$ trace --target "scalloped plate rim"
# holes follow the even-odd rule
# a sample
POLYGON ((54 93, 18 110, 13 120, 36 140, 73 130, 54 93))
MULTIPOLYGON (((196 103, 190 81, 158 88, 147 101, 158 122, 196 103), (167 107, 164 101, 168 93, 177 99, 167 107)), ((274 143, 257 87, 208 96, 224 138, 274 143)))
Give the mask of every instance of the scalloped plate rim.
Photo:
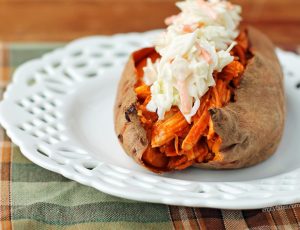
MULTIPOLYGON (((22 153, 30 160, 36 164, 41 166, 51 171, 59 173, 67 178, 77 181, 82 184, 84 184, 113 195, 129 199, 154 202, 154 203, 175 204, 196 207, 204 207, 217 208, 232 209, 241 208, 245 209, 262 208, 272 205, 285 204, 289 204, 300 201, 300 195, 289 196, 283 197, 272 196, 268 198, 260 199, 255 203, 253 200, 250 205, 248 200, 243 202, 239 200, 239 205, 235 204, 230 200, 222 200, 223 204, 217 198, 215 202, 204 200, 200 200, 196 197, 199 201, 190 205, 189 202, 175 202, 169 199, 166 194, 164 198, 157 199, 157 194, 147 198, 134 195, 127 193, 118 192, 116 188, 110 189, 103 186, 96 185, 91 177, 85 180, 87 181, 79 181, 75 177, 77 176, 70 176, 63 167, 58 167, 50 165, 39 159, 39 157, 35 157, 30 151, 31 148, 21 140, 19 135, 14 133, 13 128, 6 120, 5 116, 0 113, 0 122, 7 131, 7 135, 12 139, 13 143, 19 146, 22 153)), ((44 54, 41 58, 37 58, 26 62, 19 66, 15 72, 11 82, 8 86, 7 89, 3 95, 3 99, 0 103, 0 112, 4 107, 4 103, 9 95, 9 92, 13 90, 14 85, 17 84, 19 77, 18 77, 23 70, 34 63, 41 62, 48 56, 54 53, 63 52, 68 48, 79 42, 89 39, 105 38, 109 38, 112 36, 103 36, 99 35, 97 36, 92 36, 80 38, 61 48, 56 49, 48 53, 44 54)), ((288 172, 274 176, 267 177, 262 179, 251 180, 243 182, 199 182, 183 180, 190 183, 195 183, 216 184, 220 183, 233 184, 239 184, 243 183, 250 184, 271 179, 276 179, 300 170, 299 168, 289 172, 288 172)), ((163 178, 163 180, 178 181, 183 181, 179 179, 163 178)), ((125 33, 123 34, 116 34, 115 37, 120 36, 129 35, 125 33)), ((150 31, 144 33, 156 33, 160 30, 150 31)), ((136 35, 142 34, 134 32, 129 34, 136 35)), ((151 175, 151 177, 160 178, 158 175, 151 175)), ((160 193, 159 196, 163 196, 160 193)))

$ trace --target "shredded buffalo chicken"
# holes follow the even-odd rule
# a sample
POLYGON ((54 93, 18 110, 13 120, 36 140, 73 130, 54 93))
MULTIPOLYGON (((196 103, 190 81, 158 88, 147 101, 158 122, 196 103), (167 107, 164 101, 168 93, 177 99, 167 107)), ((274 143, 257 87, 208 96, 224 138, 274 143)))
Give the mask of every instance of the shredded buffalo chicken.
POLYGON ((173 106, 165 115, 164 120, 158 120, 157 114, 147 110, 146 107, 151 98, 150 87, 143 83, 143 68, 146 64, 147 58, 151 58, 153 62, 160 57, 154 49, 150 50, 147 56, 135 63, 137 80, 135 87, 135 91, 138 99, 137 106, 138 115, 142 124, 147 132, 148 140, 151 140, 149 145, 142 157, 144 164, 155 171, 162 171, 181 170, 190 166, 196 163, 207 162, 213 160, 218 160, 222 157, 219 153, 222 140, 219 135, 215 132, 209 110, 213 108, 218 108, 226 106, 230 102, 235 102, 235 89, 238 87, 248 61, 251 56, 246 32, 242 31, 236 40, 237 44, 232 50, 230 54, 234 56, 234 61, 229 64, 220 72, 216 72, 213 74, 216 84, 215 86, 210 88, 206 94, 201 99, 201 105, 197 112, 192 118, 190 125, 179 110, 177 106, 173 106))

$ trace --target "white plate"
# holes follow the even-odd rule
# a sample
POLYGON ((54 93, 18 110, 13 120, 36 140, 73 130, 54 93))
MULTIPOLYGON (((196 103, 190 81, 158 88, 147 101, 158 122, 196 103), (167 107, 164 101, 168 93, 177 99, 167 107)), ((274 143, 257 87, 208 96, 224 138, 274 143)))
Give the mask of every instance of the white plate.
POLYGON ((284 137, 276 154, 268 160, 256 166, 246 169, 227 171, 214 171, 191 168, 181 172, 172 173, 161 175, 156 175, 143 169, 124 153, 119 144, 115 135, 113 125, 113 106, 117 83, 128 56, 133 50, 149 45, 148 41, 157 31, 152 32, 89 37, 75 41, 63 48, 47 54, 40 59, 30 61, 18 68, 14 75, 13 82, 8 88, 0 105, 0 121, 13 141, 20 147, 23 154, 33 162, 45 168, 63 175, 71 179, 113 195, 130 199, 174 205, 178 205, 232 209, 245 209, 258 208, 275 205, 292 203, 300 201, 300 90, 296 86, 300 81, 300 58, 294 54, 278 50, 278 54, 284 68, 288 113, 284 137))

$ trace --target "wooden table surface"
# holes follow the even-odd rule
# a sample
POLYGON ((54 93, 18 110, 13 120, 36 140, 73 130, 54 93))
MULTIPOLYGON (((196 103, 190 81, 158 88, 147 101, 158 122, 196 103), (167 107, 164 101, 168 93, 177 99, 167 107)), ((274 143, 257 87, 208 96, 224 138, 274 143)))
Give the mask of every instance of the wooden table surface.
MULTIPOLYGON (((5 41, 68 41, 83 36, 98 34, 110 34, 122 32, 141 31, 164 27, 163 19, 179 11, 174 7, 175 0, 0 0, 0 40, 5 41)), ((243 5, 243 15, 245 24, 251 24, 266 32, 278 46, 291 50, 300 49, 300 0, 233 0, 233 2, 243 5)))

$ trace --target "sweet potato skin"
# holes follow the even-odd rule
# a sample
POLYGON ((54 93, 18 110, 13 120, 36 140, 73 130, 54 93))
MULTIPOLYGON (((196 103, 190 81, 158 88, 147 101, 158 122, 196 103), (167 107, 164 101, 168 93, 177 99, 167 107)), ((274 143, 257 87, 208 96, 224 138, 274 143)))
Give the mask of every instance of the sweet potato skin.
POLYGON ((143 154, 147 148, 149 141, 147 138, 146 130, 143 127, 141 123, 137 114, 136 108, 137 98, 134 90, 134 86, 137 80, 136 75, 135 65, 133 55, 131 55, 125 67, 117 89, 117 94, 114 107, 114 117, 115 131, 122 146, 125 152, 140 164, 144 165, 141 159, 143 154))
POLYGON ((264 34, 249 26, 248 35, 254 56, 249 62, 242 78, 240 86, 236 91, 236 102, 230 103, 223 108, 210 110, 215 130, 221 137, 223 142, 221 146, 219 160, 194 165, 202 168, 221 169, 243 168, 251 166, 263 161, 270 157, 276 150, 283 134, 285 118, 286 113, 282 71, 272 43, 264 34))
MULTIPOLYGON (((221 150, 219 156, 215 159, 206 163, 195 164, 196 167, 214 169, 230 169, 247 167, 258 163, 265 160, 273 154, 277 148, 283 133, 285 116, 285 101, 283 85, 283 77, 280 65, 274 50, 273 43, 263 34, 250 26, 248 29, 248 35, 254 57, 250 60, 242 78, 240 86, 236 91, 236 101, 230 103, 224 107, 219 109, 211 109, 210 112, 216 133, 221 136, 222 140, 221 150)), ((115 131, 122 146, 126 153, 140 164, 149 169, 156 172, 161 172, 159 170, 151 168, 143 163, 142 156, 146 149, 149 143, 146 132, 139 120, 136 109, 137 98, 134 91, 134 86, 136 82, 136 71, 133 56, 131 56, 125 68, 119 84, 114 110, 115 131)))

